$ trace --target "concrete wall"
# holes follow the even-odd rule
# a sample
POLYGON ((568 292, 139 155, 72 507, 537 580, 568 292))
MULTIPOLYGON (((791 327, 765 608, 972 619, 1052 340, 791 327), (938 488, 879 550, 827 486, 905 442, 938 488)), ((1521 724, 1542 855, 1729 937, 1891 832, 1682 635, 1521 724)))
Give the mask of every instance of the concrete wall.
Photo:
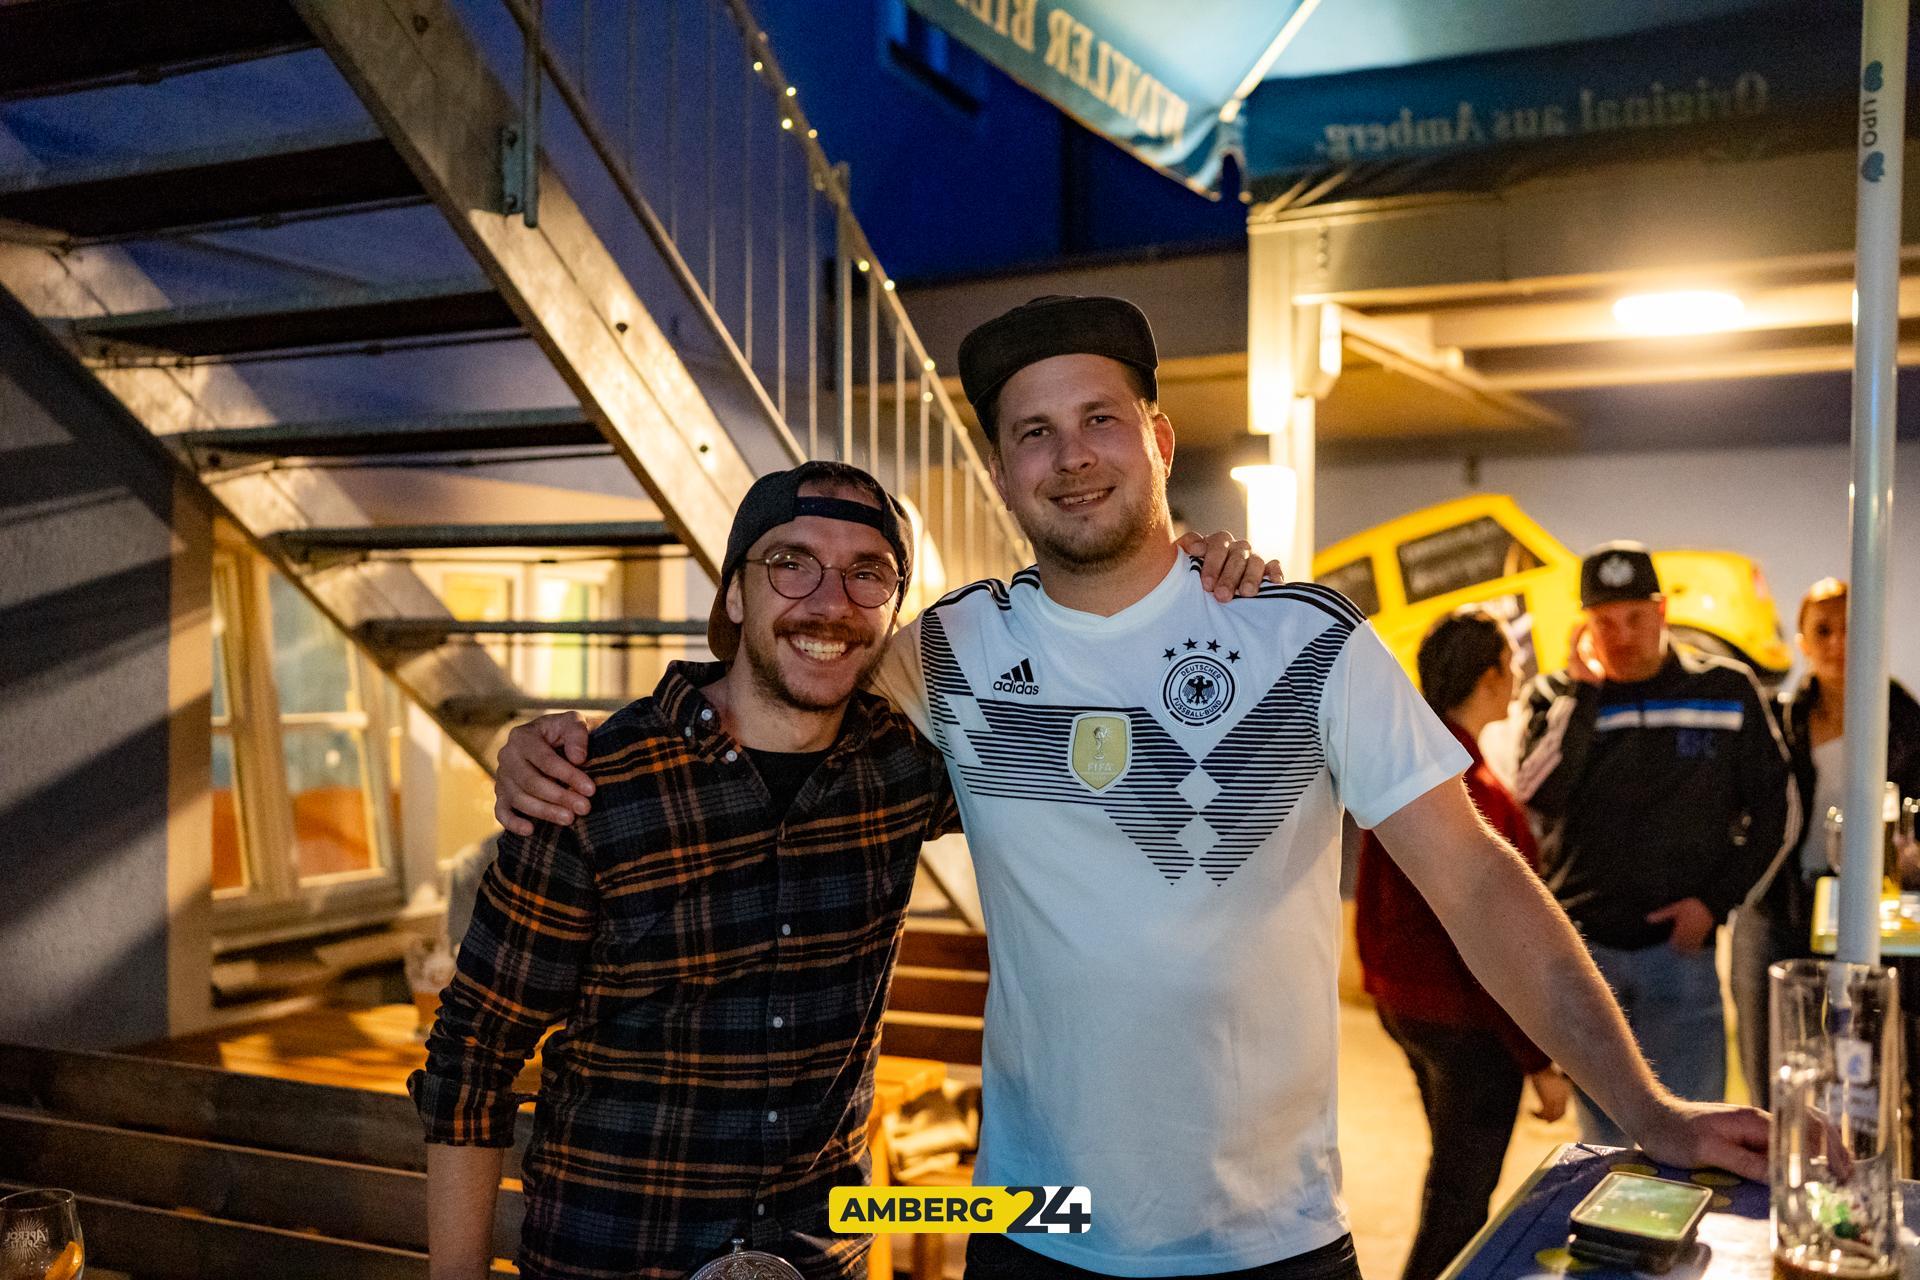
MULTIPOLYGON (((1759 559, 1776 594, 1789 636, 1798 599, 1809 584, 1826 575, 1848 576, 1850 457, 1845 447, 1819 446, 1690 452, 1678 451, 1485 459, 1473 484, 1460 460, 1321 466, 1318 475, 1318 544, 1322 546, 1413 509, 1476 491, 1506 492, 1576 552, 1609 538, 1635 537, 1655 547, 1730 549, 1759 559)), ((1889 602, 1890 662, 1893 673, 1911 687, 1920 686, 1920 449, 1906 444, 1898 461, 1889 602)))
POLYGON ((177 495, 172 471, 132 436, 117 404, 50 344, 7 295, 0 294, 0 1039, 86 1047, 124 1046, 190 1028, 207 1006, 207 775, 209 756, 209 525, 203 509, 177 495))

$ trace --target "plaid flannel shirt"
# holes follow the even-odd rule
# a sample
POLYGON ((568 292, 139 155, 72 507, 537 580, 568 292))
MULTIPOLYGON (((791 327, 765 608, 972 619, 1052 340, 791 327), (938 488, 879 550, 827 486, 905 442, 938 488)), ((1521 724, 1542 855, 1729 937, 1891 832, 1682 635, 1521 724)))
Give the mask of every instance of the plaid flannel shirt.
POLYGON ((523 1160, 526 1207, 519 1267, 529 1277, 681 1277, 728 1248, 733 1237, 789 1258, 811 1280, 843 1280, 857 1272, 870 1240, 826 1231, 827 1190, 867 1178, 866 1133, 881 1015, 921 842, 959 826, 942 757, 878 696, 856 692, 836 742, 779 822, 748 752, 723 732, 698 687, 721 674, 718 665, 673 664, 652 697, 630 704, 593 733, 587 772, 597 784, 592 813, 567 827, 539 824, 531 838, 506 835, 486 876, 431 1038, 426 1067, 408 1082, 431 1143, 507 1146, 513 1140, 514 1078, 549 1026, 533 1138, 523 1160))

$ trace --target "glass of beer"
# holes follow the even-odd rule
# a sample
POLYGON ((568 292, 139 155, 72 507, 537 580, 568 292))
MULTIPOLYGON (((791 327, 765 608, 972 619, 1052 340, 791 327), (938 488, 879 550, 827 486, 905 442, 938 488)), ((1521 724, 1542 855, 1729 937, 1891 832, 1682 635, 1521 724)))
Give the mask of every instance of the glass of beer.
POLYGON ((26 1190, 0 1199, 0 1280, 81 1280, 84 1274, 85 1250, 73 1193, 61 1189, 26 1190))
POLYGON ((415 1038, 423 1041, 427 1039, 437 1015, 441 993, 453 977, 454 962, 449 948, 443 939, 430 939, 422 937, 411 940, 405 952, 404 967, 416 1012, 415 1038))
POLYGON ((1892 1280, 1898 1273, 1895 1165, 1900 1138, 1899 1107, 1903 1081, 1897 984, 1892 970, 1803 958, 1771 966, 1771 1042, 1772 1092, 1771 1193, 1774 1270, 1777 1280, 1892 1280))

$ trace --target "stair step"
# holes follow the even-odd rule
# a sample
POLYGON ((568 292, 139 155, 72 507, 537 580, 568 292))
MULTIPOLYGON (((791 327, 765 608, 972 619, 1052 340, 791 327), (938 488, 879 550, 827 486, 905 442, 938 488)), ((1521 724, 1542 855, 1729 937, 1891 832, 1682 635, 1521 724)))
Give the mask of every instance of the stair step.
POLYGON ((425 336, 480 333, 521 327, 505 300, 485 282, 468 277, 452 280, 228 302, 73 320, 74 330, 85 339, 155 348, 188 356, 220 356, 327 346, 384 342, 425 336))
POLYGON ((974 1016, 889 1009, 884 1013, 881 1035, 881 1052, 889 1055, 928 1058, 951 1063, 980 1065, 984 1019, 974 1016))
POLYGON ((898 956, 898 964, 968 972, 986 972, 990 968, 986 934, 958 922, 912 918, 903 933, 898 956))
POLYGON ((704 620, 615 619, 578 621, 549 621, 527 620, 484 621, 425 618, 381 618, 363 622, 358 630, 369 645, 388 649, 432 649, 454 637, 558 636, 621 638, 705 637, 708 631, 704 620))
POLYGON ((222 454, 274 457, 333 457, 378 456, 433 452, 481 453, 497 450, 604 444, 604 436, 576 406, 550 409, 472 413, 403 419, 366 419, 323 421, 181 433, 167 439, 194 452, 207 467, 222 466, 222 454))
POLYGON ((280 0, 194 0, 190 3, 158 3, 153 0, 11 0, 0 5, 0 99, 49 95, 118 82, 147 81, 178 72, 313 47, 317 41, 290 5, 280 0))
POLYGON ((986 971, 962 970, 920 965, 897 964, 888 997, 888 1010, 982 1017, 990 978, 986 971))
POLYGON ((675 535, 663 521, 622 521, 569 523, 322 527, 289 530, 271 536, 282 552, 295 559, 310 559, 316 555, 379 552, 521 548, 597 548, 630 549, 677 545, 675 535))
POLYGON ((547 713, 562 711, 589 712, 604 715, 613 713, 630 704, 632 698, 541 698, 525 697, 503 700, 480 697, 454 697, 440 704, 440 714, 445 719, 472 725, 504 725, 547 713))
POLYGON ((388 139, 363 128, 302 137, 250 140, 241 145, 0 178, 0 216, 83 239, 138 235, 426 197, 415 177, 388 139))

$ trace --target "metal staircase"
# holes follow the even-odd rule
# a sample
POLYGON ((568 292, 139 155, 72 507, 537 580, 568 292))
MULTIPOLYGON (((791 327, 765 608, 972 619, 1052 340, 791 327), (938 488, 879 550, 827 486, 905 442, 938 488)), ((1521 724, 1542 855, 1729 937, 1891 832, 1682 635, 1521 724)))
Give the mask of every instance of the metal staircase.
POLYGON ((761 33, 739 0, 641 0, 600 9, 576 0, 11 0, 1 6, 0 155, 0 281, 55 333, 208 490, 252 541, 484 766, 510 718, 555 705, 618 705, 622 697, 558 700, 516 684, 494 656, 499 644, 552 635, 621 646, 704 634, 697 619, 458 619, 414 568, 421 556, 485 548, 507 555, 635 554, 677 544, 711 573, 721 555, 732 510, 755 474, 811 456, 844 458, 872 469, 915 508, 931 588, 1013 570, 1027 549, 989 486, 976 449, 848 206, 844 171, 831 167, 761 33), (659 518, 529 523, 393 524, 370 519, 351 481, 364 467, 485 468, 523 462, 532 453, 625 466, 659 518), (547 404, 523 402, 525 385, 548 388, 547 404))

